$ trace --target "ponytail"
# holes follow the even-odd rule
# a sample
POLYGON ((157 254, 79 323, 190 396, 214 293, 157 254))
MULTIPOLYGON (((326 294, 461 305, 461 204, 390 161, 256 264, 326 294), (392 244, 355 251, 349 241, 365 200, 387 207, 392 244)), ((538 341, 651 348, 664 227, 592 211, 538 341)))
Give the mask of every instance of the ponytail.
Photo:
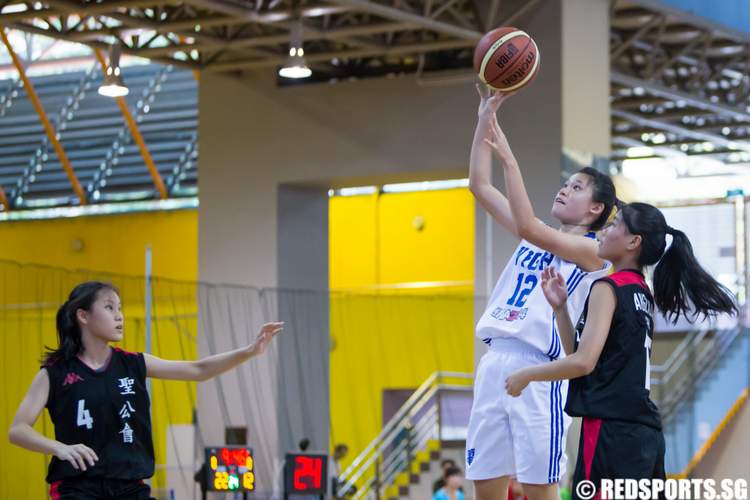
POLYGON ((654 298, 657 306, 671 321, 676 322, 680 315, 687 315, 688 311, 693 311, 695 319, 699 316, 710 317, 723 313, 738 314, 738 308, 730 291, 703 269, 695 257, 691 243, 685 233, 668 226, 662 213, 655 207, 642 203, 632 203, 622 206, 623 220, 631 234, 641 236, 642 240, 638 263, 642 267, 656 264, 654 275, 654 298), (666 235, 672 236, 672 244, 666 248, 666 235))
POLYGON ((117 293, 117 289, 111 284, 95 281, 78 284, 71 292, 67 301, 61 305, 57 312, 56 319, 56 324, 58 340, 58 346, 56 350, 48 347, 41 363, 51 365, 58 361, 71 359, 83 351, 81 331, 77 318, 78 309, 90 310, 98 295, 101 290, 111 290, 117 293))

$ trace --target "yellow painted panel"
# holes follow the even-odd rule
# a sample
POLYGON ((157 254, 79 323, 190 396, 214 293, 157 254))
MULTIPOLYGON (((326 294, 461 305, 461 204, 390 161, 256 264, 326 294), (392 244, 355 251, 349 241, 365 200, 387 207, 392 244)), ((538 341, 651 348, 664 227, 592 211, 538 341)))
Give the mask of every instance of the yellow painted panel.
POLYGON ((468 189, 453 189, 449 190, 390 194, 380 196, 380 276, 379 283, 384 284, 408 282, 441 281, 473 281, 474 269, 474 199, 468 189))
POLYGON ((153 251, 153 267, 155 275, 185 280, 195 280, 197 275, 197 210, 180 210, 96 216, 34 221, 5 221, 0 223, 0 260, 38 263, 70 269, 91 269, 129 275, 143 275, 145 264, 145 247, 150 244, 153 251))
POLYGON ((471 372, 473 367, 473 351, 474 201, 467 189, 452 190, 332 198, 329 207, 330 258, 329 267, 331 288, 330 317, 332 347, 330 361, 331 442, 348 444, 350 451, 342 465, 346 467, 382 429, 382 391, 389 389, 415 389, 434 372, 440 370, 471 372), (387 285, 408 282, 440 282, 467 283, 463 286, 390 290, 387 285))
POLYGON ((376 227, 378 199, 376 195, 368 196, 334 197, 330 199, 329 208, 329 261, 336 269, 331 268, 329 285, 330 289, 353 288, 370 285, 376 282, 376 227))

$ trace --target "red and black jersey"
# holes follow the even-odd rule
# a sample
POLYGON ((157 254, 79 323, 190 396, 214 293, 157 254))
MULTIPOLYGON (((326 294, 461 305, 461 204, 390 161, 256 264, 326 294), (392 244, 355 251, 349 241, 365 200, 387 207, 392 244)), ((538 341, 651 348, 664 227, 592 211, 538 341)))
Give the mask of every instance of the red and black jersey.
POLYGON ((54 426, 56 440, 69 445, 83 444, 94 450, 100 460, 92 467, 88 465, 86 471, 77 470, 68 462, 53 457, 49 466, 47 479, 49 483, 64 479, 81 477, 135 480, 151 477, 154 472, 154 456, 151 429, 149 396, 147 392, 145 360, 142 353, 132 353, 114 348, 106 365, 99 370, 94 370, 79 359, 61 360, 43 366, 49 375, 50 387, 47 408, 54 426))
MULTIPOLYGON (((612 287, 617 301, 608 336, 595 368, 590 374, 570 381, 565 411, 570 415, 641 423, 661 430, 661 419, 657 408, 650 398, 650 358, 653 335, 654 299, 641 273, 633 270, 623 270, 596 281, 606 283, 612 287)), ((575 349, 577 350, 589 310, 590 295, 576 329, 575 349)))

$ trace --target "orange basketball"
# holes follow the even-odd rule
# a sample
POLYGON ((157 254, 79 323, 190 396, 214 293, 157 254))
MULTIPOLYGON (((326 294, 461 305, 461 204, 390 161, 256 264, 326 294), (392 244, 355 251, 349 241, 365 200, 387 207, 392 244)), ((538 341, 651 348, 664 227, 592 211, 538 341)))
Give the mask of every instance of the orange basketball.
POLYGON ((493 89, 508 92, 518 90, 532 82, 539 70, 539 52, 535 42, 526 32, 513 27, 501 27, 487 33, 481 38, 474 51, 474 68, 482 81, 493 89))

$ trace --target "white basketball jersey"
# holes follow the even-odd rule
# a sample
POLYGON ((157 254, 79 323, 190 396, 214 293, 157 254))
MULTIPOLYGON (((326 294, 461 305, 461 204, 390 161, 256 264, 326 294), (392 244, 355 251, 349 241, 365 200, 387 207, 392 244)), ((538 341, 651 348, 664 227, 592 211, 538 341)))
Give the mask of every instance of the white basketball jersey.
MULTIPOLYGON (((570 316, 574 324, 581 315, 591 284, 595 280, 607 274, 609 266, 608 262, 600 271, 585 272, 574 263, 566 261, 526 241, 522 240, 506 266, 491 295, 486 309, 476 326, 476 336, 489 345, 493 338, 516 338, 531 345, 554 360, 564 354, 555 323, 553 311, 543 294, 541 273, 546 267, 553 266, 566 282, 569 297, 567 305, 570 316)), ((589 233, 587 237, 594 237, 594 233, 589 233)))

